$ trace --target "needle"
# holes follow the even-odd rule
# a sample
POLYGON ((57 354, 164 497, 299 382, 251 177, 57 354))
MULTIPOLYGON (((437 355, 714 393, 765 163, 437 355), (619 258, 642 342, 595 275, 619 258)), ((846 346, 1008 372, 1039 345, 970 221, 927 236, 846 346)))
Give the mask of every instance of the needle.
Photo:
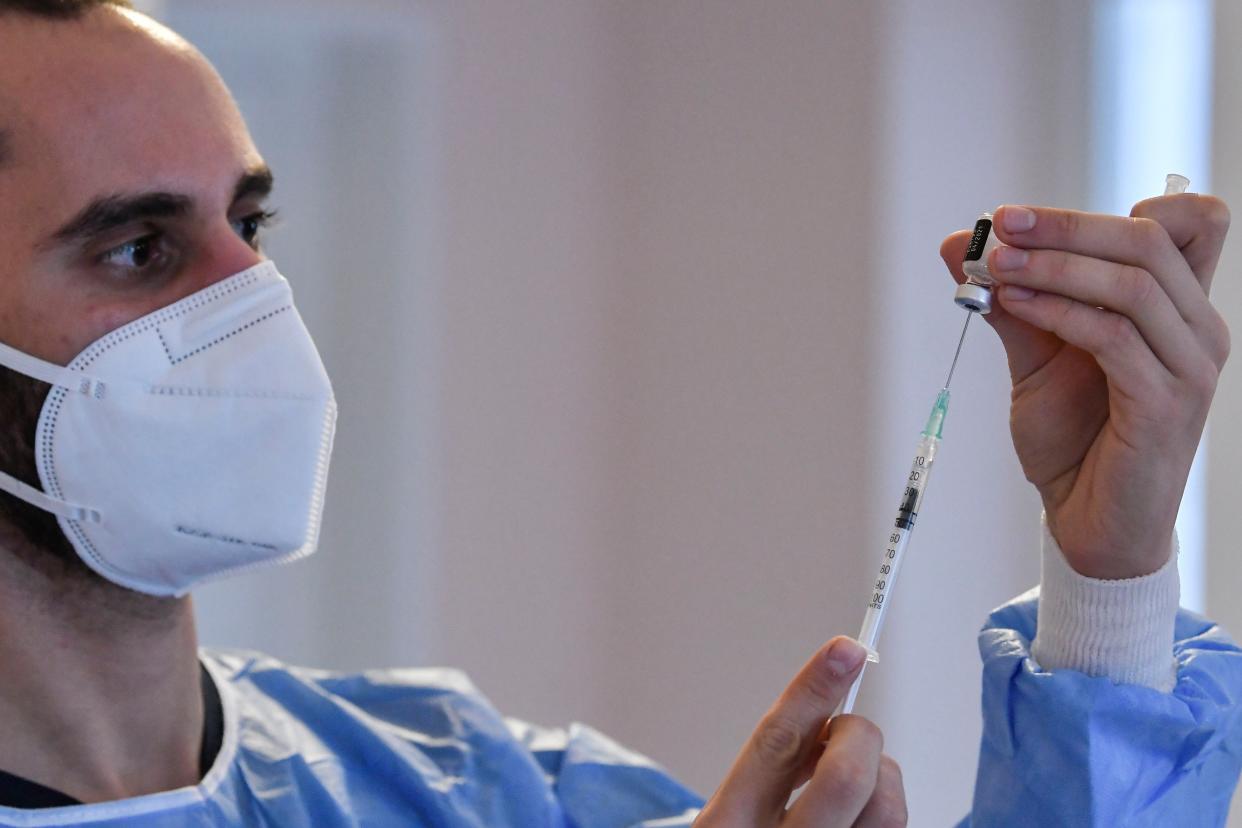
POLYGON ((967 329, 972 318, 975 314, 971 312, 967 312, 967 317, 962 329, 961 335, 957 347, 949 372, 948 377, 943 387, 947 390, 950 384, 957 363, 960 356, 967 329))

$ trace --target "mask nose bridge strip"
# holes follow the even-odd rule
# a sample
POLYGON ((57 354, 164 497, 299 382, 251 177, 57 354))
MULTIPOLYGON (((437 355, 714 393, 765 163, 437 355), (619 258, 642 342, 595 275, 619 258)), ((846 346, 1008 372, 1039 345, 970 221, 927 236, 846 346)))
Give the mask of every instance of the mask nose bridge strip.
POLYGON ((0 472, 0 489, 24 501, 29 504, 63 518, 81 522, 100 523, 103 515, 97 510, 73 504, 54 498, 16 478, 4 472, 0 472))
POLYGON ((101 399, 105 394, 106 383, 82 372, 76 371, 33 357, 6 344, 0 342, 0 364, 31 378, 78 393, 101 399))

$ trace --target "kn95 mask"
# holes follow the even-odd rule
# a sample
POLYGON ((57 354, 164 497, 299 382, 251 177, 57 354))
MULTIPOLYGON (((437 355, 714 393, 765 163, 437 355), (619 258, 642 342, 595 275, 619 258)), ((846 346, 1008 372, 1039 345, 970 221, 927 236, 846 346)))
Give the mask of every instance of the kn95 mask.
POLYGON ((312 553, 317 545, 337 409, 328 375, 292 299, 290 285, 267 260, 107 334, 62 368, 0 344, 0 364, 53 386, 44 402, 35 437, 36 462, 42 491, 0 472, 0 489, 53 514, 81 559, 98 574, 122 586, 153 595, 181 595, 198 583, 257 566, 293 560, 312 553))

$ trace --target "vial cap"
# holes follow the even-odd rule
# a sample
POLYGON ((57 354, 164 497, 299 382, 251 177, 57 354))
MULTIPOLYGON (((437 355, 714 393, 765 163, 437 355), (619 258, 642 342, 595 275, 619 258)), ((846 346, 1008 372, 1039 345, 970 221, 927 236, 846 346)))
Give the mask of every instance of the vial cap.
POLYGON ((993 293, 990 288, 977 284, 967 283, 959 286, 953 299, 957 305, 973 312, 985 315, 991 312, 992 306, 993 293))
POLYGON ((1190 183, 1188 178, 1182 175, 1174 173, 1171 173, 1166 176, 1166 188, 1164 194, 1168 195, 1185 193, 1190 183))

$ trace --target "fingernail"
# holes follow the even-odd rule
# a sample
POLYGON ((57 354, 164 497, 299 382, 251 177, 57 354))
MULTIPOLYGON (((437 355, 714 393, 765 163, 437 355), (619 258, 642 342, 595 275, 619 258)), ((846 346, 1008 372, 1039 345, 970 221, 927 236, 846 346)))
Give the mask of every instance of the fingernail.
POLYGON ((1006 231, 1014 233, 1029 231, 1036 225, 1036 214, 1028 208, 1017 206, 1004 206, 1003 211, 1003 226, 1006 231))
POLYGON ((993 255, 993 263, 998 270, 1005 271, 1017 270, 1025 267, 1029 259, 1028 251, 1008 246, 1003 246, 996 249, 993 255))
POLYGON ((837 675, 847 675, 857 669, 866 658, 866 650, 858 642, 846 637, 842 637, 833 642, 828 651, 827 657, 829 665, 837 675))
POLYGON ((1036 291, 1020 286, 1007 285, 1002 287, 1002 295, 1004 299, 1018 301, 1030 299, 1035 295, 1036 291))

